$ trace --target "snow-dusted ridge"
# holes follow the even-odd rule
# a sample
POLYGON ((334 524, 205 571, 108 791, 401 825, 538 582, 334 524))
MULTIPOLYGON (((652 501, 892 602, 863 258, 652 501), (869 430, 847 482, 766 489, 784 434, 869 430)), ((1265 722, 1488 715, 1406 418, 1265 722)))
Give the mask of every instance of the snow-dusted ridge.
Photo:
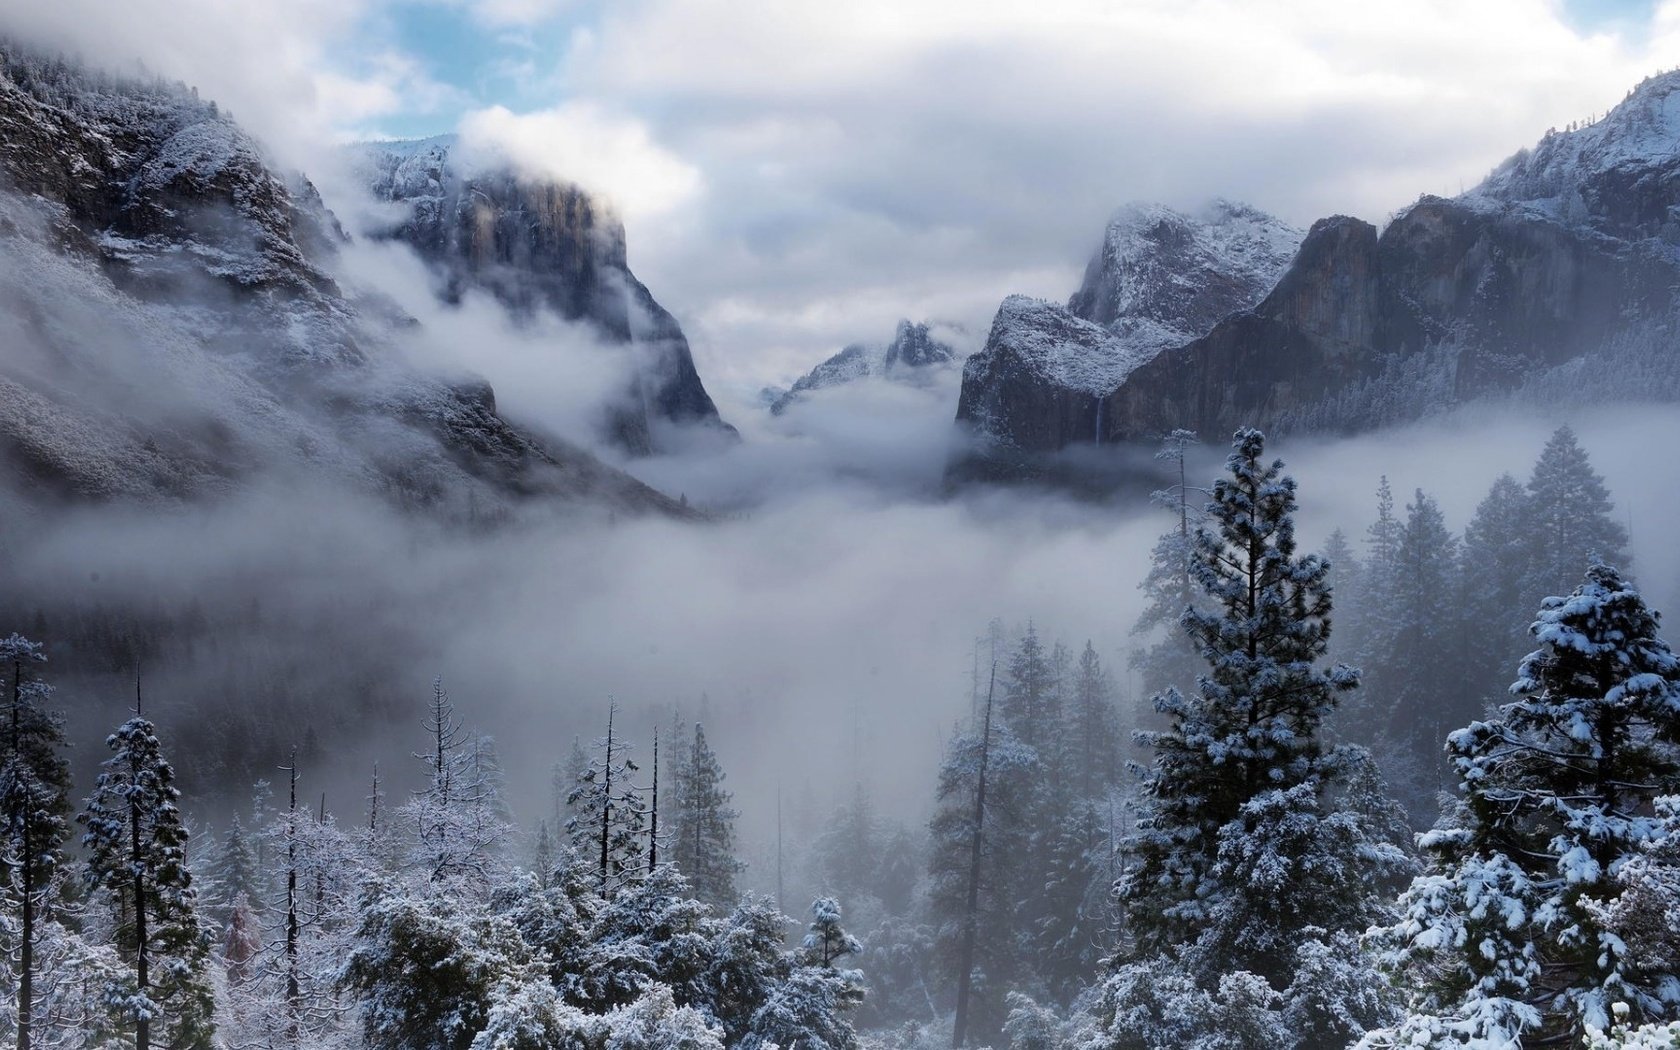
POLYGON ((434 376, 409 365, 402 351, 408 322, 345 294, 330 273, 343 232, 306 179, 277 173, 262 148, 226 114, 181 85, 116 78, 36 55, 0 40, 0 317, 8 352, 0 354, 0 471, 27 491, 53 498, 195 499, 275 474, 387 496, 404 506, 454 516, 538 496, 564 504, 682 513, 676 504, 564 442, 527 432, 500 417, 487 383, 434 376))
POLYGON ((767 399, 772 414, 781 415, 810 391, 841 385, 872 377, 915 384, 928 382, 935 373, 954 364, 959 352, 943 337, 948 334, 932 323, 913 323, 906 319, 899 322, 893 340, 885 344, 853 343, 822 362, 784 391, 774 391, 774 396, 767 399))
POLYGON ((373 196, 398 208, 402 217, 369 235, 406 242, 438 275, 441 296, 453 302, 471 288, 488 292, 521 319, 540 311, 592 325, 604 342, 625 348, 627 388, 605 414, 603 437, 635 455, 683 442, 672 439, 672 427, 697 428, 728 439, 736 432, 723 422, 696 369, 682 327, 630 270, 624 224, 608 204, 574 184, 529 174, 450 135, 423 139, 360 143, 349 150, 373 196))
POLYGON ((1136 339, 1132 330, 1116 332, 1068 313, 1057 303, 1014 294, 1000 303, 987 344, 993 351, 1007 351, 1036 376, 1064 390, 1101 397, 1115 390, 1136 367, 1152 359, 1167 343, 1136 339))
POLYGON ((1634 178, 1673 170, 1680 162, 1680 69, 1648 78, 1630 91, 1625 100, 1598 121, 1560 131, 1550 129, 1535 147, 1522 149, 1495 168, 1484 181, 1464 196, 1468 199, 1531 204, 1565 220, 1580 220, 1589 217, 1579 196, 1599 178, 1620 173, 1634 178))
POLYGON ((1008 296, 999 307, 984 348, 966 362, 957 419, 989 445, 1045 452, 1072 441, 1099 441, 1104 426, 1099 401, 1114 394, 1136 370, 1206 334, 1225 317, 1253 308, 1278 283, 1303 239, 1302 231, 1251 206, 1217 199, 1192 213, 1149 202, 1128 204, 1114 214, 1076 292, 1065 305, 1023 296, 1008 296))
POLYGON ((1162 347, 1184 343, 1201 335, 1226 315, 1253 305, 1277 283, 1303 239, 1303 231, 1249 205, 1218 199, 1189 213, 1153 203, 1134 202, 1119 209, 1107 225, 1102 245, 1089 263, 1082 287, 1069 299, 1068 308, 1075 315, 1104 326, 1139 346, 1162 347))

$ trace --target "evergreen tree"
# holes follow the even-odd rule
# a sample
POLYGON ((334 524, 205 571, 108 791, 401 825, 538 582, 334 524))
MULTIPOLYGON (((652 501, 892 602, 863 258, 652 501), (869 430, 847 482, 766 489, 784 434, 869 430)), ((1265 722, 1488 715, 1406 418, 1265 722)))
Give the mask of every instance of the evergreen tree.
POLYGON ((1120 728, 1112 694, 1112 686, 1091 641, 1087 640, 1079 659, 1067 713, 1073 783, 1079 799, 1093 799, 1111 786, 1120 778, 1122 749, 1120 728))
POLYGON ((1571 428, 1563 425, 1554 433, 1543 450, 1528 482, 1527 550, 1528 566, 1521 609, 1536 609, 1545 597, 1563 593, 1576 581, 1591 558, 1625 568, 1629 563, 1626 529, 1612 517, 1614 506, 1602 478, 1595 472, 1571 428))
MULTIPOLYGON (((1337 651, 1339 655, 1353 653, 1364 635, 1368 611, 1364 608, 1363 595, 1365 584, 1364 569, 1343 529, 1337 527, 1326 539, 1320 555, 1329 567, 1325 581, 1336 596, 1337 614, 1337 651)), ((1343 705, 1339 712, 1343 719, 1356 704, 1357 698, 1350 698, 1350 703, 1343 705)))
POLYGON ((1111 944, 1113 874, 1107 812, 1092 800, 1079 799, 1054 823, 1040 825, 1035 832, 1035 860, 1040 889, 1020 904, 1031 925, 1027 943, 1032 973, 1060 998, 1069 998, 1093 972, 1111 944))
POLYGON ((1186 475, 1188 450, 1197 443, 1194 431, 1174 430, 1165 440, 1155 459, 1169 463, 1176 474, 1176 484, 1152 494, 1152 501, 1170 511, 1175 519, 1172 529, 1161 535, 1151 552, 1150 569, 1140 586, 1145 596, 1145 609, 1131 630, 1134 635, 1151 635, 1164 628, 1164 636, 1148 648, 1136 652, 1131 663, 1141 673, 1146 691, 1157 692, 1176 686, 1184 689, 1192 685, 1201 664, 1183 632, 1177 629, 1179 618, 1198 597, 1193 569, 1193 530, 1200 524, 1201 512, 1193 500, 1193 492, 1205 496, 1207 492, 1188 486, 1186 475))
POLYGON ((1432 864, 1403 897, 1403 919, 1378 936, 1388 966, 1417 991, 1412 1019, 1370 1045, 1458 1046, 1468 1037, 1549 1045, 1579 1044, 1589 1027, 1609 1028, 1613 1004, 1626 1003, 1635 1020, 1670 1018, 1680 974, 1631 954, 1610 919, 1624 889, 1617 875, 1659 836, 1655 797, 1680 780, 1680 661, 1657 635, 1658 618, 1614 569, 1599 563, 1569 597, 1545 599, 1532 631, 1540 647, 1523 660, 1510 702, 1495 720, 1477 721, 1451 735, 1447 746, 1462 780, 1464 803, 1456 823, 1422 839, 1432 864))
POLYGON ((51 689, 34 671, 46 659, 43 647, 15 633, 0 641, 0 667, 10 673, 4 737, 0 737, 0 867, 4 874, 5 904, 17 914, 17 991, 15 1012, 19 1050, 28 1050, 33 1045, 41 920, 48 905, 68 828, 70 774, 62 753, 64 742, 61 719, 44 708, 51 689))
POLYGON ((1461 581, 1456 600, 1465 657, 1461 668, 1467 694, 1475 700, 1489 700, 1503 693, 1509 668, 1526 650, 1526 634, 1523 610, 1528 589, 1530 530, 1528 497, 1523 485, 1508 473, 1496 479, 1464 530, 1461 581))
POLYGON ((672 860, 688 880, 697 899, 720 908, 732 907, 739 895, 734 878, 745 868, 734 854, 734 823, 739 814, 731 805, 733 795, 722 786, 725 776, 715 753, 706 741, 703 726, 696 722, 692 744, 677 769, 675 799, 670 821, 672 860))
POLYGON ((609 701, 608 733, 594 744, 597 755, 583 772, 566 800, 574 814, 567 823, 572 846, 578 855, 595 863, 599 893, 609 895, 621 884, 644 873, 645 811, 640 794, 630 777, 640 768, 628 755, 629 747, 615 731, 616 701, 609 701))
POLYGON ((814 901, 811 908, 813 918, 803 942, 806 964, 832 969, 837 959, 863 951, 862 945, 855 937, 845 931, 841 924, 842 910, 836 899, 825 897, 814 901))
POLYGON ((546 891, 554 877, 558 859, 548 823, 545 819, 539 823, 539 831, 533 852, 533 867, 541 889, 546 891))
POLYGON ((1419 811, 1430 806, 1447 773, 1438 760, 1439 743, 1450 729, 1475 712, 1465 709, 1461 676, 1463 635, 1449 605, 1457 588, 1457 542, 1447 528, 1438 504, 1419 489, 1407 507, 1396 557, 1396 575, 1390 586, 1392 643, 1388 653, 1371 668, 1371 684, 1389 704, 1386 739, 1394 745, 1414 786, 1410 800, 1419 811))
POLYGON ((1337 596, 1339 635, 1352 634, 1350 621, 1355 619, 1354 610, 1350 608, 1350 597, 1358 588, 1361 565, 1344 530, 1338 527, 1326 539, 1321 556, 1328 566, 1327 582, 1337 596))
POLYGON ((173 1048, 208 1048, 213 1032, 213 997, 206 974, 209 944, 196 916, 196 896, 186 864, 187 832, 178 809, 173 769, 164 757, 153 724, 137 713, 106 741, 112 752, 78 821, 85 827, 83 842, 88 851, 87 882, 111 895, 117 918, 119 947, 132 966, 131 985, 110 993, 134 1023, 136 1050, 147 1050, 156 1034, 158 1045, 173 1048))
POLYGON ((1004 994, 1027 964, 1028 926, 1017 904, 1029 899, 1033 821, 1042 779, 1037 753, 1017 740, 996 714, 995 689, 989 689, 972 731, 956 734, 948 746, 939 774, 936 812, 931 824, 929 909, 935 928, 935 945, 939 968, 955 992, 954 1047, 999 1032, 1004 1016, 1004 994))
POLYGON ((1295 481, 1282 475, 1282 462, 1263 463, 1264 438, 1257 430, 1236 433, 1225 476, 1215 482, 1209 525, 1196 531, 1194 571, 1213 608, 1193 608, 1182 619, 1208 667, 1196 696, 1172 690, 1156 698, 1156 707, 1171 720, 1168 730, 1142 735, 1156 756, 1144 782, 1144 812, 1126 850, 1135 862, 1121 884, 1132 960, 1174 953, 1208 935, 1195 949, 1201 976, 1274 963, 1272 948, 1314 926, 1336 929, 1354 920, 1344 905, 1347 865, 1314 868, 1296 855, 1302 825, 1325 823, 1321 795, 1339 763, 1325 760, 1317 733, 1341 693, 1357 686, 1358 674, 1345 666, 1324 670, 1331 602, 1325 561, 1315 555, 1297 556, 1294 537, 1295 481), (1272 870, 1271 909, 1246 907, 1245 859, 1267 854, 1282 867, 1272 870), (1239 936, 1220 916, 1244 910, 1254 925, 1239 936))
POLYGON ((255 853, 239 816, 235 814, 215 853, 198 881, 203 889, 200 895, 204 912, 220 927, 229 923, 237 899, 244 897, 248 905, 259 896, 259 878, 255 853))
POLYGON ((483 889, 492 879, 501 860, 500 849, 510 833, 510 816, 499 792, 502 776, 492 741, 486 737, 469 735, 439 677, 434 680, 432 698, 424 725, 431 746, 415 755, 425 764, 428 784, 404 805, 403 810, 415 832, 410 862, 434 883, 462 879, 483 889))
POLYGON ((551 767, 550 776, 552 815, 553 824, 556 829, 567 827, 570 820, 575 816, 570 799, 572 791, 589 767, 589 759, 578 737, 574 737, 566 758, 557 762, 551 767))
POLYGON ((836 808, 823 829, 809 847, 812 872, 822 892, 846 900, 854 905, 874 892, 881 852, 881 823, 866 785, 860 781, 854 783, 850 799, 836 808))
POLYGON ((1021 742, 1039 751, 1041 760, 1048 759, 1055 743, 1061 715, 1057 705, 1057 682, 1050 656, 1039 639, 1035 626, 1029 622, 1023 638, 1009 660, 1000 713, 1021 742))
POLYGON ((1399 562, 1404 526, 1395 513, 1395 503, 1388 477, 1380 477, 1377 495, 1377 515, 1366 534, 1366 556, 1361 566, 1360 597, 1354 604, 1361 614, 1349 626, 1356 630, 1350 633, 1348 650, 1354 657, 1358 666, 1375 667, 1392 653, 1398 628, 1394 616, 1400 571, 1399 562))
POLYGON ((453 797, 454 781, 460 765, 460 751, 464 729, 455 715, 453 704, 440 675, 434 678, 432 699, 424 725, 431 744, 429 750, 415 754, 427 767, 430 794, 442 807, 447 807, 453 797))

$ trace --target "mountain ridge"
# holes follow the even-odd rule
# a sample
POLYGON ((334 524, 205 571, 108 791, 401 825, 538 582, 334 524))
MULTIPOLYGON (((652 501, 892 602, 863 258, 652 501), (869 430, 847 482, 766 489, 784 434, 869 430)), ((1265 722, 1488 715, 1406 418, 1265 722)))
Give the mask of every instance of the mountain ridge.
POLYGON ((916 384, 929 381, 933 371, 954 364, 958 352, 948 343, 934 336, 930 322, 915 323, 903 318, 898 322, 893 339, 885 344, 851 343, 819 364, 785 391, 776 391, 774 397, 768 398, 771 414, 779 416, 803 399, 808 392, 846 384, 872 376, 916 384))
POLYGON ((1316 221, 1274 283, 1258 301, 1230 313, 1191 341, 1165 347, 1118 375, 1111 390, 1054 381, 1047 369, 1003 368, 989 363, 1035 338, 1049 344, 1042 354, 1099 360, 1108 352, 1092 338, 1058 339, 1050 319, 1036 336, 996 323, 986 348, 968 362, 957 420, 976 438, 973 449, 952 464, 953 478, 1034 476, 1047 468, 1043 460, 1075 445, 1147 442, 1179 427, 1216 435, 1249 424, 1274 432, 1353 433, 1415 420, 1455 406, 1496 398, 1540 398, 1558 387, 1551 373, 1568 367, 1572 398, 1680 398, 1680 361, 1665 350, 1680 300, 1680 71, 1648 79, 1599 122, 1548 136, 1502 163, 1478 186, 1455 199, 1423 195, 1382 227, 1345 215, 1316 221), (1584 360, 1602 365, 1584 377, 1584 360))
POLYGON ((469 289, 485 290, 520 318, 545 309, 566 320, 588 322, 607 343, 624 347, 634 361, 628 388, 603 425, 607 437, 630 454, 647 455, 679 444, 668 428, 698 427, 727 438, 737 433, 721 418, 696 369, 686 337, 677 321, 630 270, 624 226, 611 210, 575 183, 528 176, 501 162, 458 162, 459 140, 453 135, 359 145, 354 148, 363 161, 369 187, 378 199, 407 206, 405 217, 372 235, 408 244, 441 276, 440 296, 454 303, 469 289))
POLYGON ((233 490, 262 472, 320 475, 423 512, 459 518, 537 498, 621 512, 693 516, 680 505, 563 441, 515 427, 497 413, 493 391, 481 380, 446 380, 417 371, 400 352, 404 328, 347 295, 330 273, 332 254, 345 235, 307 179, 276 173, 259 144, 217 107, 181 85, 108 76, 0 40, 0 242, 0 323, 11 351, 0 362, 0 465, 37 500, 197 499, 233 490))

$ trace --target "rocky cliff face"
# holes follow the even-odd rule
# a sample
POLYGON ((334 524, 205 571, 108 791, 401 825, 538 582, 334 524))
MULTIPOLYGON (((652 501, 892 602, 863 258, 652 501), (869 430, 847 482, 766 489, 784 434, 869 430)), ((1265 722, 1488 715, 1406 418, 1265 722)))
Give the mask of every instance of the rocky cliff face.
POLYGON ((1291 259, 1302 237, 1301 231, 1246 205, 1218 199, 1197 214, 1184 214, 1159 205, 1133 204, 1122 208, 1109 222, 1102 246, 1088 264, 1083 283, 1067 304, 1069 312, 1102 326, 1139 347, 1178 346, 1207 332, 1222 318, 1255 304, 1269 291, 1291 259))
POLYGON ((411 370, 400 359, 401 328, 347 297, 328 274, 332 251, 344 235, 307 182, 275 173, 256 143, 214 106, 177 85, 133 82, 90 73, 0 43, 0 343, 0 470, 39 498, 194 498, 230 489, 260 474, 319 478, 383 494, 405 505, 461 514, 533 495, 553 495, 620 510, 678 510, 672 502, 574 448, 524 432, 497 416, 493 393, 480 381, 447 382, 411 370))
POLYGON ((810 391, 845 384, 869 377, 877 377, 914 384, 930 382, 937 371, 952 366, 958 354, 951 345, 934 335, 928 324, 900 320, 893 339, 887 345, 851 344, 817 366, 786 390, 769 399, 770 411, 776 415, 781 415, 810 391))
POLYGON ((452 159, 457 145, 451 136, 411 142, 363 146, 369 182, 377 196, 410 206, 405 220, 384 234, 408 243, 442 275, 442 295, 453 301, 470 288, 485 289, 519 315, 547 309, 567 320, 590 322, 605 339, 623 345, 634 358, 630 388, 608 418, 609 436, 628 451, 644 455, 661 447, 661 427, 698 425, 731 436, 734 432, 720 417, 695 368, 688 343, 678 323, 629 270, 623 224, 577 186, 521 177, 503 168, 465 170, 452 159))
MULTIPOLYGON (((1164 347, 1123 371, 1111 371, 1107 388, 1046 381, 991 359, 1009 357, 1019 339, 1002 322, 1017 310, 1006 301, 986 352, 969 362, 959 416, 980 434, 984 459, 1031 471, 1026 459, 1076 444, 1150 440, 1179 426, 1216 435, 1244 425, 1287 431, 1351 432, 1414 419, 1465 402, 1493 397, 1680 398, 1680 364, 1668 347, 1680 287, 1680 73, 1648 80, 1598 124, 1548 135, 1536 149, 1515 155, 1474 190, 1455 200, 1424 196, 1382 229, 1343 215, 1316 222, 1287 267, 1258 301, 1233 310, 1197 337, 1164 347)), ((1114 356, 1083 332, 1061 337, 1049 325, 1037 337, 1052 343, 1046 356, 1098 360, 1114 356)), ((1099 320, 1103 298, 1082 289, 1073 302, 1099 320)))
POLYGON ((957 418, 981 436, 983 456, 1000 460, 1055 452, 1070 445, 1110 440, 1107 398, 1133 372, 1164 351, 1198 338, 1231 313, 1252 307, 1273 287, 1301 241, 1299 230, 1247 206, 1219 200, 1194 216, 1156 205, 1133 204, 1119 210, 1106 229, 1103 243, 1088 265, 1083 283, 1066 306, 1014 296, 1001 305, 984 348, 966 363, 957 418))

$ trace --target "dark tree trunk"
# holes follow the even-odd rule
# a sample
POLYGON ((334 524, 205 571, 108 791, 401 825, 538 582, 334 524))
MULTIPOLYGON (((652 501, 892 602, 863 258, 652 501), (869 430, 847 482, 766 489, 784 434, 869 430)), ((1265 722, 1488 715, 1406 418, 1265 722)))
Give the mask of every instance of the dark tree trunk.
POLYGON ((970 1019, 973 972, 976 954, 980 883, 982 867, 984 824, 986 808, 986 778, 989 759, 990 727, 992 717, 996 666, 993 662, 984 716, 976 790, 963 935, 959 958, 959 973, 956 1006, 953 1029, 953 1047, 960 1048, 966 1045, 970 1019))

